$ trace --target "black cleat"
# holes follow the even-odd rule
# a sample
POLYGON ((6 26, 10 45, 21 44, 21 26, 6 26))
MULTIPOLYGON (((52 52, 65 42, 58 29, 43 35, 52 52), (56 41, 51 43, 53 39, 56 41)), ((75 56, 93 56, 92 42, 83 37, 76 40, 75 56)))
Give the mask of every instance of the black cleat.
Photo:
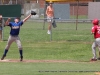
POLYGON ((99 58, 96 59, 100 60, 100 56, 99 58))
POLYGON ((21 56, 20 59, 20 61, 23 61, 23 56, 21 56))
POLYGON ((97 59, 92 58, 91 61, 97 61, 97 59))
POLYGON ((5 60, 4 59, 6 56, 7 55, 3 55, 1 59, 1 60, 5 60))

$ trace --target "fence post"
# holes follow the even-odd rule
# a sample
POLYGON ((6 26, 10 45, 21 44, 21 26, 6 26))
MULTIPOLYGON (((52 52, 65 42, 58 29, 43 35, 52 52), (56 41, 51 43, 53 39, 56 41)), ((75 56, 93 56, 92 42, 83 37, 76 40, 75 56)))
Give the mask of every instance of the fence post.
POLYGON ((78 20, 78 16, 79 4, 79 0, 77 2, 77 10, 76 21, 76 29, 77 31, 78 20))

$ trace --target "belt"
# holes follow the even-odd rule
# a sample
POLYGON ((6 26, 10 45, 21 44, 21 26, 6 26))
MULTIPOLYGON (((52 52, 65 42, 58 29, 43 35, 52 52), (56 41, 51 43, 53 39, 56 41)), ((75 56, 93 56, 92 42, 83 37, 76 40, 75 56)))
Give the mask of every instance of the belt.
POLYGON ((18 35, 10 35, 13 37, 18 37, 18 35))

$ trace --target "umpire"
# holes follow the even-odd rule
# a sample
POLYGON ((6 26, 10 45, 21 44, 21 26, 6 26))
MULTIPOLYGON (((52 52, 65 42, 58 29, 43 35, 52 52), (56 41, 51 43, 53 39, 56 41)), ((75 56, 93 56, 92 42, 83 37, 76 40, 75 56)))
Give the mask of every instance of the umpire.
POLYGON ((19 18, 15 18, 14 21, 15 22, 10 22, 10 18, 8 18, 5 24, 5 25, 10 27, 11 28, 10 33, 7 44, 5 48, 4 53, 1 59, 2 60, 5 58, 7 53, 9 49, 11 44, 14 42, 16 42, 17 45, 19 50, 20 56, 20 61, 24 60, 23 59, 23 51, 21 43, 19 36, 18 37, 20 30, 21 25, 22 26, 25 21, 31 17, 31 15, 36 15, 37 14, 33 11, 31 11, 31 14, 29 14, 26 18, 21 21, 20 20, 19 18))

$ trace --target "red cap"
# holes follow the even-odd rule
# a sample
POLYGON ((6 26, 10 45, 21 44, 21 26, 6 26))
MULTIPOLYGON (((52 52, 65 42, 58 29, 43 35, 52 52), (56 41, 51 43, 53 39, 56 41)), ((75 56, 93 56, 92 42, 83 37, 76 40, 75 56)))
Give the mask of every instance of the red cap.
POLYGON ((99 20, 97 19, 95 19, 91 22, 95 25, 98 25, 99 24, 99 20))

